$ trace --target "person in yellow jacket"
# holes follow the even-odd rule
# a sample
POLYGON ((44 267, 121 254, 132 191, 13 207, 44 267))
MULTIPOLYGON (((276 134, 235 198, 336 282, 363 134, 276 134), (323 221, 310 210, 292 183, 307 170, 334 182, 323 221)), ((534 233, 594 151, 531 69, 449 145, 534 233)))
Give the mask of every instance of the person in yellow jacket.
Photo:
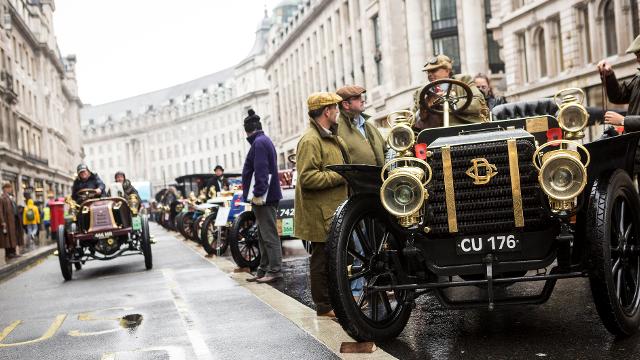
POLYGON ((37 237, 38 227, 40 223, 40 214, 38 208, 34 204, 33 199, 27 199, 27 205, 23 211, 23 224, 27 232, 28 237, 32 244, 26 247, 35 245, 35 241, 37 237))

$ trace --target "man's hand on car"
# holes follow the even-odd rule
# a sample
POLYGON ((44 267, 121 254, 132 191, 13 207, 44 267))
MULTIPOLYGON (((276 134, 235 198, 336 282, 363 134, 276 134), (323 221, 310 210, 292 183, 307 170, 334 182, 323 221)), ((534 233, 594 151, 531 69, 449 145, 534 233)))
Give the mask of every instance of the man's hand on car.
POLYGON ((604 116, 605 123, 607 124, 611 124, 617 126, 624 126, 624 116, 618 113, 611 111, 607 111, 604 116))
POLYGON ((101 195, 102 194, 102 190, 100 188, 96 188, 95 190, 98 195, 101 195))
POLYGON ((256 205, 260 206, 265 204, 264 200, 260 198, 256 197, 254 197, 251 199, 251 203, 254 205, 256 205))

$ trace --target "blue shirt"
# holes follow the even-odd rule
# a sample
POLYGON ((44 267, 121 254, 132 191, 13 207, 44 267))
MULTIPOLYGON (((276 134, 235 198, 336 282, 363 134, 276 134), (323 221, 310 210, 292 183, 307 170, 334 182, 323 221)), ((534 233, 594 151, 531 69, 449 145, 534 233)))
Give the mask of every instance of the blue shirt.
POLYGON ((364 137, 366 138, 365 125, 366 121, 362 115, 360 115, 356 118, 354 118, 354 121, 357 128, 363 136, 364 137))

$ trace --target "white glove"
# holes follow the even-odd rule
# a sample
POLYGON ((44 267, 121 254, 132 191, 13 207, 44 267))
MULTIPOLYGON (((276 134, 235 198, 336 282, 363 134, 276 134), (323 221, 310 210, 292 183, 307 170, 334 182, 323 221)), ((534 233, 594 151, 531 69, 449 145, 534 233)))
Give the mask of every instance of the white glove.
POLYGON ((264 200, 260 199, 262 198, 253 197, 251 200, 251 203, 254 205, 256 205, 260 206, 265 204, 264 200))

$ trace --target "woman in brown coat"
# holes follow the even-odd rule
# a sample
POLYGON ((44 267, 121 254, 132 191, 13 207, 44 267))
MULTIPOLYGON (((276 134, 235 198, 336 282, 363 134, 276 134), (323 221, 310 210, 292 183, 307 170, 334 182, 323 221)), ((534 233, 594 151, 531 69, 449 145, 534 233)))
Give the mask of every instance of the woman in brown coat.
POLYGON ((13 188, 11 184, 7 183, 2 186, 2 195, 0 195, 0 248, 6 249, 7 257, 10 258, 18 256, 16 250, 18 243, 18 233, 16 227, 16 221, 17 207, 15 203, 10 197, 13 193, 13 188))

